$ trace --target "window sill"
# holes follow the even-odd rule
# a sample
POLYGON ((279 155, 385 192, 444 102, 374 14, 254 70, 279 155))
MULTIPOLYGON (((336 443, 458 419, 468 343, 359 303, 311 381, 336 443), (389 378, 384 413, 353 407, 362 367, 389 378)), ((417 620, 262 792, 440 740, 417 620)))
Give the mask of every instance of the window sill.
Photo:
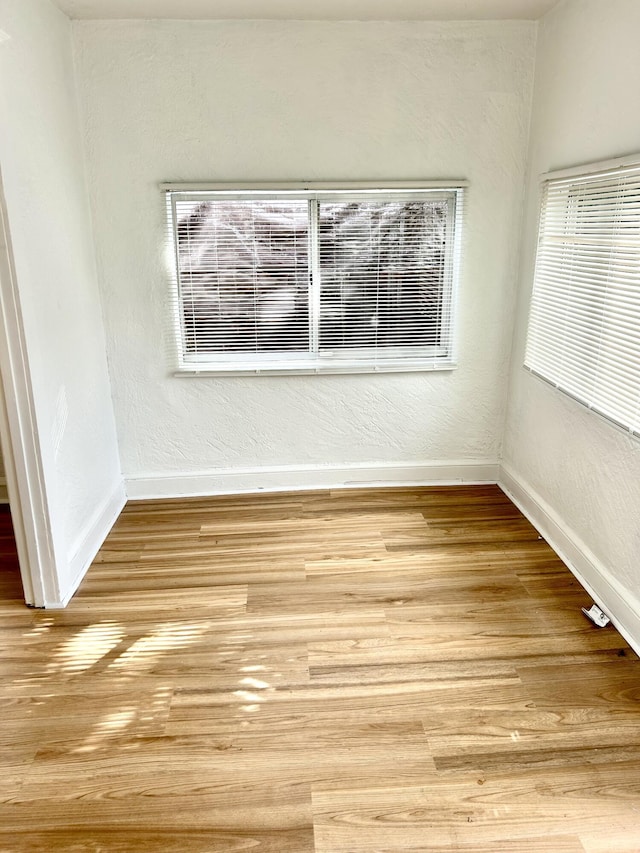
POLYGON ((404 360, 373 364, 369 363, 342 365, 330 362, 325 365, 293 366, 248 366, 232 365, 218 366, 204 365, 200 367, 195 365, 184 366, 174 371, 173 377, 219 377, 305 375, 338 375, 413 372, 443 372, 456 370, 457 364, 453 361, 437 361, 404 360))

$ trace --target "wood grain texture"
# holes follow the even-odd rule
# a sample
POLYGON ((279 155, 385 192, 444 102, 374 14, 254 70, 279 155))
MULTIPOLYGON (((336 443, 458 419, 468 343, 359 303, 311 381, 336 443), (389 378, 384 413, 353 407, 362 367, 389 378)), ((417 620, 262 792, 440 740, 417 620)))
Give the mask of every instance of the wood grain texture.
POLYGON ((445 487, 322 492, 129 503, 67 610, 58 612, 28 610, 22 601, 9 515, 0 511, 0 853, 215 853, 242 851, 277 853, 636 853, 640 848, 640 661, 613 628, 596 629, 579 610, 590 601, 551 549, 496 487, 445 487))

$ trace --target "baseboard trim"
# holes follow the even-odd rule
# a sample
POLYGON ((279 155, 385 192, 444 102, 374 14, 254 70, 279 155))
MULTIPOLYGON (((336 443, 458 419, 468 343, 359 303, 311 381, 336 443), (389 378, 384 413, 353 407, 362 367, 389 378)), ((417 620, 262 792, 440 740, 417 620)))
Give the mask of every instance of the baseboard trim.
POLYGON ((640 600, 620 583, 571 528, 567 526, 553 508, 509 467, 501 465, 498 485, 528 519, 568 567, 582 586, 611 619, 613 624, 636 652, 640 655, 640 600))
POLYGON ((424 462, 394 463, 363 463, 336 465, 311 465, 221 469, 199 473, 158 475, 127 478, 126 483, 127 496, 131 499, 144 499, 206 496, 224 494, 308 490, 332 488, 354 488, 371 486, 448 485, 496 483, 499 471, 498 462, 482 460, 467 460, 437 463, 424 462))
POLYGON ((74 579, 67 589, 61 591, 61 601, 49 601, 44 604, 47 609, 62 609, 66 606, 78 588, 95 557, 125 505, 126 497, 123 481, 119 481, 104 501, 98 506, 74 544, 70 549, 69 568, 69 575, 74 579))

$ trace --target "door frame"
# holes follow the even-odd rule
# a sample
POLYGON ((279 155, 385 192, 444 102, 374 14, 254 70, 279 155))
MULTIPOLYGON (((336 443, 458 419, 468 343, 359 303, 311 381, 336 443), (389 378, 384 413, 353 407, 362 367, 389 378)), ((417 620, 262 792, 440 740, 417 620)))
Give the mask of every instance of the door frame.
POLYGON ((2 176, 0 167, 0 438, 6 474, 8 493, 26 605, 41 607, 60 600, 53 539, 27 349, 2 176))

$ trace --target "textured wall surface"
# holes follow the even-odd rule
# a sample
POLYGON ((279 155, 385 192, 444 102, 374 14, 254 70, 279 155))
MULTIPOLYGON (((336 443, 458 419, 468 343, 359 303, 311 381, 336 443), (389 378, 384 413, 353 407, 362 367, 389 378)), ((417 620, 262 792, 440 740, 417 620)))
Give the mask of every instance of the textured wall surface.
POLYGON ((495 460, 499 454, 515 294, 516 261, 533 70, 535 24, 510 22, 453 24, 214 22, 77 22, 74 27, 109 358, 124 474, 129 477, 204 472, 218 467, 476 459, 495 460), (165 181, 470 179, 464 265, 458 311, 459 369, 448 373, 306 377, 188 378, 171 376, 173 365, 169 286, 164 263, 164 209, 158 182, 165 181))
POLYGON ((640 55, 637 42, 640 31, 640 4, 635 0, 611 0, 605 4, 595 0, 570 0, 544 19, 539 32, 535 96, 532 123, 530 174, 522 265, 522 282, 514 347, 510 401, 503 458, 519 478, 533 488, 629 591, 637 596, 640 583, 640 442, 527 373, 522 367, 528 308, 534 265, 539 194, 537 177, 546 171, 636 153, 640 147, 640 55))
POLYGON ((33 389, 34 402, 60 587, 63 594, 75 580, 70 563, 85 537, 94 515, 121 479, 96 273, 75 88, 70 23, 48 0, 0 0, 0 27, 8 37, 0 46, 0 156, 33 389))

